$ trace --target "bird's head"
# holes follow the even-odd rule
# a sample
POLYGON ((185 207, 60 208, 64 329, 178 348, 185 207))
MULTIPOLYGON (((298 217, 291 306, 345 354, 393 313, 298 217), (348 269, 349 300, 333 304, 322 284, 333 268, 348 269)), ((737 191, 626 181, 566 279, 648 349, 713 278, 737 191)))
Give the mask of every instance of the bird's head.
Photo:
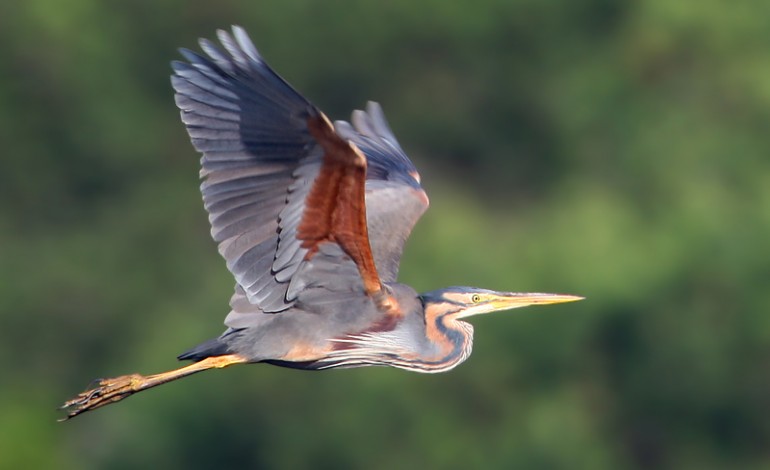
POLYGON ((533 305, 541 305, 561 303, 582 300, 583 297, 563 294, 537 293, 499 292, 485 289, 466 287, 451 287, 420 294, 421 298, 425 307, 426 314, 441 315, 451 315, 454 320, 481 314, 518 308, 533 305))

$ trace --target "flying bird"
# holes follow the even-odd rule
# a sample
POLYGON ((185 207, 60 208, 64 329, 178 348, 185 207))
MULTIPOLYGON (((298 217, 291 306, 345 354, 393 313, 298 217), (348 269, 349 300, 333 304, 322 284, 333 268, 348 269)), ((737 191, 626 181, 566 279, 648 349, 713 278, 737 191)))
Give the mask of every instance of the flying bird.
POLYGON ((201 192, 211 226, 211 234, 236 282, 224 333, 181 354, 178 359, 192 361, 188 366, 153 375, 133 374, 101 380, 63 405, 68 418, 121 400, 133 394, 204 370, 257 362, 310 370, 380 365, 427 373, 448 371, 468 358, 472 349, 473 327, 462 319, 475 315, 521 307, 575 301, 583 297, 559 294, 503 292, 467 287, 451 287, 420 294, 397 280, 403 246, 415 224, 428 207, 430 201, 421 186, 419 174, 393 135, 379 104, 372 102, 353 112, 351 120, 333 122, 267 65, 244 30, 236 25, 231 32, 218 31, 219 46, 205 39, 199 40, 203 54, 181 49, 185 61, 173 61, 171 81, 184 124, 201 158, 201 192))

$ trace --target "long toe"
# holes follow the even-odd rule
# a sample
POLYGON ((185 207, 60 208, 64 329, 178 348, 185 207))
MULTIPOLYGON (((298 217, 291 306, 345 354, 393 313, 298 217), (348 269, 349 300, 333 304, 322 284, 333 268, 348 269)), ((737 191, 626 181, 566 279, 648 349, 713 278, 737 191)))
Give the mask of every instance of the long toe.
POLYGON ((85 391, 65 403, 60 409, 67 411, 67 416, 60 421, 71 418, 80 414, 121 400, 139 391, 144 379, 140 374, 131 374, 124 376, 100 380, 95 387, 85 391))

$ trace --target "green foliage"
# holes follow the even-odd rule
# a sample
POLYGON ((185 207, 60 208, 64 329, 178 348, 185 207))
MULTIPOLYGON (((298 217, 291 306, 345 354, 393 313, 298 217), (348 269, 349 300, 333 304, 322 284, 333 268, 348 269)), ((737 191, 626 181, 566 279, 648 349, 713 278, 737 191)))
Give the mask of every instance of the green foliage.
POLYGON ((179 0, 122 2, 29 0, 0 4, 0 140, 4 147, 0 186, 0 361, 4 375, 0 398, 0 468, 593 468, 767 468, 770 439, 770 296, 766 285, 770 276, 770 62, 767 6, 760 3, 558 1, 410 2, 227 1, 193 5, 179 0), (257 365, 195 376, 65 424, 56 424, 55 406, 98 376, 169 370, 177 353, 220 332, 233 282, 211 243, 197 190, 197 158, 177 117, 167 76, 175 50, 232 23, 244 25, 273 66, 335 119, 373 99, 383 103, 395 132, 420 169, 433 203, 407 248, 401 278, 421 291, 459 283, 509 290, 560 291, 586 295, 582 303, 529 309, 477 320, 475 356, 450 374, 427 376, 376 368, 315 374, 257 365))

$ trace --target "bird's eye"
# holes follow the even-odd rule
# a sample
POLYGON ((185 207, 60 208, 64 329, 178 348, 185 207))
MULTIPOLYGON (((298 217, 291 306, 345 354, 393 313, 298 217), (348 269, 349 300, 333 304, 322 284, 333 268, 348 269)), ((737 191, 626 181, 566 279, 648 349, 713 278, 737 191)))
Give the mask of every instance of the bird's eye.
POLYGON ((481 301, 481 299, 480 295, 476 294, 473 294, 471 298, 471 300, 473 303, 477 303, 481 301))

